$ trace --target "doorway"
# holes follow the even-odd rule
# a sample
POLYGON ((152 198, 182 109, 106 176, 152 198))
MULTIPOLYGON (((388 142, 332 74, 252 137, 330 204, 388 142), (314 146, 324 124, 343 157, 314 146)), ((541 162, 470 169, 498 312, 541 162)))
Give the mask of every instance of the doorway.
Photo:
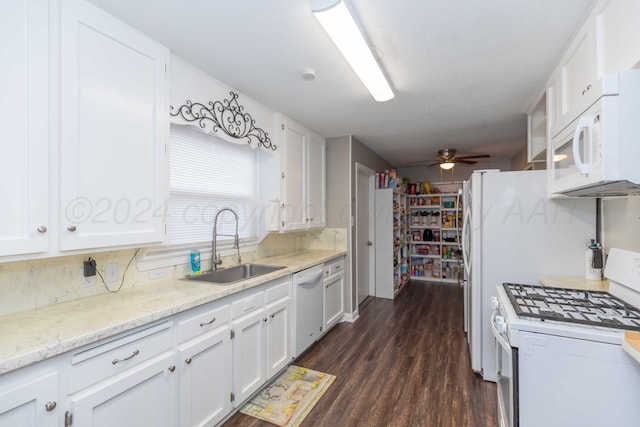
POLYGON ((375 171, 363 165, 356 163, 356 203, 355 213, 356 217, 355 224, 356 288, 358 305, 364 301, 368 296, 375 294, 374 231, 374 185, 375 171))

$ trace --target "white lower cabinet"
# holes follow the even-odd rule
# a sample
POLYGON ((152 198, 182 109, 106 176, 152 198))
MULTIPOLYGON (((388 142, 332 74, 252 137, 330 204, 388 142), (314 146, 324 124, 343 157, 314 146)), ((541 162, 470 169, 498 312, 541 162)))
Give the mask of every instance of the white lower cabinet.
POLYGON ((291 298, 288 296, 273 303, 267 305, 266 340, 266 375, 267 379, 272 377, 288 364, 291 359, 290 338, 290 324, 291 298))
POLYGON ((193 339, 178 347, 178 425, 186 427, 191 426, 211 426, 222 420, 231 410, 231 363, 231 347, 230 328, 227 324, 213 331, 193 339))
POLYGON ((32 376, 27 371, 24 375, 24 379, 17 382, 6 384, 0 381, 0 427, 54 427, 58 425, 59 403, 59 397, 58 372, 50 372, 32 376))
POLYGON ((175 352, 166 352, 161 356, 139 365, 82 392, 74 394, 71 398, 69 415, 64 426, 103 427, 117 426, 122 427, 157 426, 176 426, 176 391, 175 352))
POLYGON ((259 389, 269 379, 287 365, 291 359, 290 332, 291 288, 291 281, 289 277, 271 282, 266 289, 249 294, 244 298, 232 304, 233 354, 233 374, 234 406, 237 406, 259 389))
POLYGON ((173 316, 153 325, 139 328, 0 376, 0 427, 52 427, 56 426, 109 427, 167 426, 194 427, 215 426, 291 362, 291 276, 287 276, 173 316))
POLYGON ((336 260, 325 264, 324 275, 323 303, 324 309, 323 313, 324 329, 325 333, 333 326, 341 320, 344 312, 343 303, 344 281, 344 256, 336 260))
POLYGON ((233 371, 234 407, 236 407, 261 387, 266 382, 265 355, 265 335, 266 311, 263 306, 256 309, 232 322, 233 334, 233 371))

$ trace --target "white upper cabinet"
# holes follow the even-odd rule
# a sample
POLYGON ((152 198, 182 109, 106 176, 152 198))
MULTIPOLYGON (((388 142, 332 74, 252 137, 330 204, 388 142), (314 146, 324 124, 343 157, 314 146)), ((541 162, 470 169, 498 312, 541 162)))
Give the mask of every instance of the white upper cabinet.
POLYGON ((597 71, 598 77, 614 72, 640 67, 640 8, 640 2, 636 0, 605 0, 599 2, 594 11, 594 22, 596 27, 597 71))
POLYGON ((326 184, 326 143, 325 139, 288 118, 282 117, 280 145, 282 150, 281 221, 281 230, 286 231, 322 227, 326 224, 325 194, 326 184))
POLYGON ((169 121, 167 79, 169 50, 83 0, 63 0, 61 6, 61 86, 60 250, 66 250, 141 245, 162 242, 165 236, 164 205, 166 197, 166 145, 169 121))
POLYGON ((310 131, 308 135, 305 173, 307 180, 306 191, 307 197, 307 201, 306 205, 307 209, 306 219, 310 228, 323 227, 326 223, 326 142, 324 138, 310 131))
POLYGON ((640 40, 640 3, 636 0, 600 0, 596 4, 580 29, 572 40, 561 59, 558 69, 559 110, 558 121, 551 126, 551 137, 555 136, 571 122, 580 113, 586 110, 594 101, 598 91, 593 89, 603 75, 626 70, 640 66, 640 44, 636 41, 640 40))
POLYGON ((283 230, 296 230, 306 228, 307 224, 305 216, 305 208, 304 204, 306 191, 305 186, 304 168, 305 166, 305 150, 307 142, 307 133, 305 128, 289 119, 284 119, 282 127, 282 142, 280 146, 282 150, 282 213, 281 217, 283 230))
POLYGON ((572 41, 562 58, 559 66, 560 86, 560 116, 570 116, 572 111, 584 110, 589 104, 588 99, 588 95, 594 84, 597 79, 595 64, 595 33, 592 25, 584 25, 572 41))
POLYGON ((23 0, 19 1, 5 1, 0 4, 0 65, 0 124, 4 134, 0 142, 0 197, 3 207, 0 211, 0 256, 41 253, 48 250, 49 223, 48 200, 48 42, 48 0, 23 0))

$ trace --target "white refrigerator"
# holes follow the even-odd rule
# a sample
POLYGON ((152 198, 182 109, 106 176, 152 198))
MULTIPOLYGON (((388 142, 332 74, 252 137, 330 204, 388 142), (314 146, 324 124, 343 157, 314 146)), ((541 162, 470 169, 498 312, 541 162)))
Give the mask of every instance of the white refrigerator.
POLYGON ((464 186, 463 196, 464 216, 462 245, 467 279, 465 286, 467 329, 472 369, 488 381, 496 381, 496 359, 494 339, 490 331, 491 297, 496 295, 496 287, 505 282, 537 284, 539 275, 551 275, 585 277, 585 252, 590 239, 595 238, 596 226, 596 210, 595 199, 548 199, 546 193, 546 171, 524 171, 504 172, 489 170, 474 172, 464 186))

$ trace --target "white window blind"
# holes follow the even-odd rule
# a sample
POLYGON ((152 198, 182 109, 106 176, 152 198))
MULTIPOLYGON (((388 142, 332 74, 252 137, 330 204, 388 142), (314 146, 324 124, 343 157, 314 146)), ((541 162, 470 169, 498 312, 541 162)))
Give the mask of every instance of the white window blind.
MULTIPOLYGON (((170 138, 170 197, 167 244, 172 245, 198 244, 211 241, 213 223, 216 213, 224 207, 230 207, 239 215, 239 226, 238 231, 240 239, 249 242, 256 240, 256 210, 257 184, 256 178, 257 158, 256 150, 251 149, 248 144, 235 144, 223 140, 214 135, 204 133, 191 127, 172 124, 170 138)), ((235 221, 232 213, 223 211, 218 220, 218 234, 233 235, 235 231, 235 221)), ((220 236, 218 242, 232 241, 232 238, 220 236)))

